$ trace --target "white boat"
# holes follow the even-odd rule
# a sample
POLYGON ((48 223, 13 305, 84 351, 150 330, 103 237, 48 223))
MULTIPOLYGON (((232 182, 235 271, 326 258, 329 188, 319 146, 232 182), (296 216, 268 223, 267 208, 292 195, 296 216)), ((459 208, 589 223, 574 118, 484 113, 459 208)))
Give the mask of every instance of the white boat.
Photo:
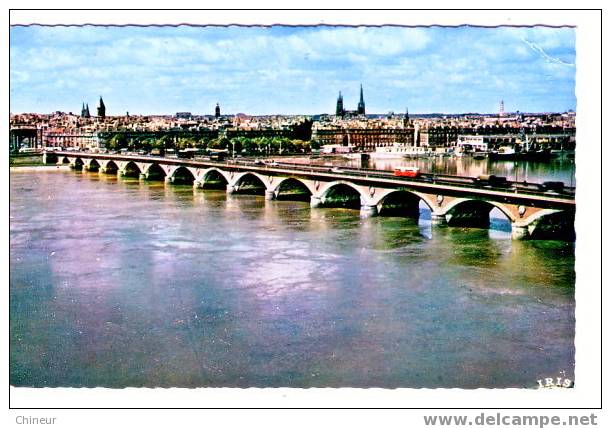
POLYGON ((376 150, 369 155, 373 158, 393 158, 416 157, 423 157, 431 155, 432 153, 429 148, 423 147, 411 146, 398 144, 394 144, 393 146, 380 147, 376 147, 376 150))

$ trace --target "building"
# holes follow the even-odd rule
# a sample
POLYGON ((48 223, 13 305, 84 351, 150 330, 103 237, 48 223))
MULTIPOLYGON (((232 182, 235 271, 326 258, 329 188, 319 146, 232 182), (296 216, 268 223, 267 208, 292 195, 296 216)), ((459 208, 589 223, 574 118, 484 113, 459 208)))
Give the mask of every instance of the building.
POLYGON ((101 147, 100 140, 97 132, 81 132, 69 130, 52 130, 44 133, 42 137, 42 145, 45 147, 77 148, 81 150, 92 149, 101 147))
POLYGON ((417 144, 415 128, 409 121, 401 118, 397 119, 370 120, 360 119, 353 119, 339 120, 332 123, 317 122, 313 128, 312 139, 317 142, 322 146, 328 145, 333 146, 339 145, 346 146, 353 146, 355 150, 368 151, 374 151, 378 147, 386 147, 399 145, 408 146, 413 146, 417 144))
POLYGON ((336 104, 336 116, 342 118, 347 116, 350 117, 365 116, 365 106, 362 83, 361 85, 360 90, 360 97, 358 105, 356 110, 349 111, 345 109, 343 97, 341 91, 339 93, 336 104))
POLYGON ((489 136, 479 135, 459 135, 456 146, 464 151, 487 151, 489 147, 489 136))
POLYGON ((363 93, 363 88, 361 83, 360 88, 360 98, 357 109, 357 113, 360 115, 365 115, 365 105, 363 93))
POLYGON ((217 103, 215 109, 215 118, 218 119, 220 118, 221 114, 219 103, 217 103))
POLYGON ((177 112, 175 116, 178 119, 186 119, 188 120, 192 118, 192 113, 190 112, 177 112))
POLYGON ((22 126, 11 126, 9 133, 9 146, 10 152, 16 153, 24 149, 35 149, 41 147, 42 130, 35 125, 24 125, 22 126))
POLYGON ((418 144, 419 146, 435 148, 445 148, 455 146, 457 141, 459 129, 455 126, 440 125, 438 126, 435 125, 431 126, 425 126, 419 129, 418 136, 418 144))
POLYGON ((101 96, 100 97, 99 105, 97 108, 97 116, 103 119, 106 117, 106 109, 105 105, 101 96))
POLYGON ((83 103, 81 113, 81 117, 84 118, 90 118, 90 113, 89 109, 88 104, 83 103))
POLYGON ((346 146, 338 144, 332 144, 330 145, 326 145, 322 146, 321 151, 324 154, 337 154, 344 153, 342 154, 351 153, 353 148, 353 146, 346 146))
POLYGON ((339 95, 336 104, 336 116, 344 117, 345 112, 343 104, 343 97, 340 90, 339 95))
POLYGON ((296 138, 294 130, 289 128, 285 129, 272 128, 256 129, 249 129, 230 127, 232 128, 225 128, 223 135, 230 140, 234 138, 242 137, 247 138, 275 138, 273 137, 294 139, 296 138))

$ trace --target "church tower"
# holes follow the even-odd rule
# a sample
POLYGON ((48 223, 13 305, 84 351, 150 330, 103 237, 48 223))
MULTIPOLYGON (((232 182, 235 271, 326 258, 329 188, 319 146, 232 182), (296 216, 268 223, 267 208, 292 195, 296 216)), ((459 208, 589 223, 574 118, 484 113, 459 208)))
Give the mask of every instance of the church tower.
POLYGON ((97 108, 97 115, 101 118, 105 118, 106 112, 106 110, 105 105, 101 96, 100 97, 99 105, 97 108))
POLYGON ((82 105, 81 116, 83 118, 90 118, 90 114, 88 104, 83 103, 82 105))
POLYGON ((339 95, 337 100, 336 109, 336 116, 340 116, 343 117, 345 112, 343 104, 343 97, 340 90, 339 95))
POLYGON ((360 90, 360 99, 358 104, 357 113, 360 115, 365 115, 365 105, 363 93, 363 88, 361 83, 360 90))

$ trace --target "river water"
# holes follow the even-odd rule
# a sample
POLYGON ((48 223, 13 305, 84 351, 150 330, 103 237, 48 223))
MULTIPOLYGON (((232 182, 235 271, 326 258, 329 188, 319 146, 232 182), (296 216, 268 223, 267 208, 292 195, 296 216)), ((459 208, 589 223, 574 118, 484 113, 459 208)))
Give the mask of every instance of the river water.
POLYGON ((573 159, 562 157, 554 158, 547 162, 538 162, 490 161, 486 159, 474 159, 470 156, 458 157, 427 157, 411 159, 401 158, 372 158, 362 163, 357 154, 352 157, 333 155, 335 156, 321 156, 317 158, 293 158, 294 162, 320 165, 360 167, 391 171, 400 166, 411 166, 420 168, 423 173, 430 173, 476 177, 483 174, 489 174, 503 176, 512 181, 526 181, 536 183, 542 183, 546 181, 561 181, 568 186, 575 187, 575 163, 573 159))
POLYGON ((10 171, 10 383, 17 386, 192 387, 212 386, 253 387, 449 387, 472 388, 537 387, 537 379, 553 376, 574 377, 574 244, 554 241, 512 241, 508 231, 432 227, 425 213, 419 221, 395 217, 361 218, 357 210, 331 208, 311 209, 306 201, 265 201, 263 197, 128 179, 94 173, 59 171, 10 171))

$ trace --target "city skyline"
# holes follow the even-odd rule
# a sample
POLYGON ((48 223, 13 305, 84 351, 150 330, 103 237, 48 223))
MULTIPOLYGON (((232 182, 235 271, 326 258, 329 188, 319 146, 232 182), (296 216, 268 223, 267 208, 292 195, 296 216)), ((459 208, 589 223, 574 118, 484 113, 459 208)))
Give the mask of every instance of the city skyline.
POLYGON ((575 36, 573 28, 534 27, 530 28, 428 27, 409 28, 401 27, 191 27, 69 27, 15 26, 10 29, 11 112, 49 113, 56 110, 78 113, 79 106, 103 95, 109 102, 108 115, 138 114, 151 115, 187 111, 200 115, 212 114, 218 101, 226 114, 244 113, 253 115, 334 113, 338 90, 342 92, 347 109, 356 109, 359 99, 360 83, 364 86, 368 112, 382 114, 392 111, 402 113, 407 106, 412 114, 443 113, 498 113, 499 102, 504 99, 506 111, 548 112, 575 110, 575 36))

